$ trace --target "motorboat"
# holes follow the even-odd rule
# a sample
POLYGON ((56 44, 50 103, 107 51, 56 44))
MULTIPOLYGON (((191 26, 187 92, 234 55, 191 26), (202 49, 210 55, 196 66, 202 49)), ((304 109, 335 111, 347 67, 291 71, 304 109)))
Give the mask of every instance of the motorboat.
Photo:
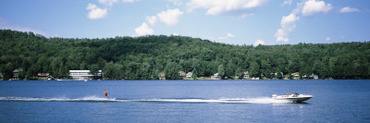
POLYGON ((300 94, 296 93, 291 93, 293 94, 281 95, 273 94, 272 97, 273 99, 278 100, 286 100, 293 101, 295 103, 299 103, 307 100, 313 97, 313 95, 300 94))

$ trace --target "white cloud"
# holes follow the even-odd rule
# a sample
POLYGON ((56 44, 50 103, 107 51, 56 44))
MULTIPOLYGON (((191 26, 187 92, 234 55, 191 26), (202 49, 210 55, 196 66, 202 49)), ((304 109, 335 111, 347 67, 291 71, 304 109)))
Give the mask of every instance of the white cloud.
POLYGON ((182 1, 180 0, 166 0, 172 3, 177 6, 178 6, 182 5, 182 1))
POLYGON ((149 35, 153 34, 154 30, 153 32, 153 28, 152 30, 146 23, 142 23, 142 25, 136 28, 135 29, 136 34, 139 36, 149 35))
POLYGON ((288 34, 289 32, 293 31, 293 30, 296 26, 295 22, 299 20, 299 16, 298 18, 294 13, 292 13, 287 16, 283 16, 281 22, 281 28, 277 30, 276 34, 275 32, 276 41, 279 42, 287 42, 289 41, 288 34))
POLYGON ((275 32, 276 41, 279 42, 288 42, 289 40, 289 38, 287 36, 287 32, 282 29, 278 29, 276 33, 275 32))
POLYGON ((285 0, 283 4, 284 5, 292 5, 293 0, 285 0))
POLYGON ((328 3, 323 2, 325 1, 315 0, 309 0, 305 2, 302 11, 301 11, 303 16, 311 16, 318 13, 325 13, 331 10, 332 9, 332 5, 328 3))
POLYGON ((266 43, 262 40, 259 39, 255 41, 254 46, 263 45, 266 43))
POLYGON ((331 39, 331 37, 326 37, 325 39, 326 41, 330 41, 331 39))
POLYGON ((117 0, 98 0, 98 2, 107 6, 111 6, 115 3, 119 1, 117 0))
POLYGON ((360 10, 359 9, 347 7, 343 7, 342 10, 341 8, 339 12, 342 13, 346 13, 355 12, 359 12, 360 10))
POLYGON ((189 6, 189 10, 191 11, 194 9, 202 8, 207 10, 206 14, 213 15, 222 14, 220 13, 235 11, 242 10, 246 10, 258 7, 259 6, 263 5, 263 2, 264 4, 266 0, 192 0, 186 4, 189 6))
POLYGON ((295 14, 292 13, 287 16, 283 16, 281 22, 281 27, 284 29, 289 30, 293 30, 295 27, 295 22, 299 20, 299 16, 298 18, 295 14))
POLYGON ((247 14, 243 14, 239 17, 241 17, 241 19, 245 19, 246 18, 254 15, 254 13, 245 13, 247 14))
POLYGON ((169 9, 165 11, 163 11, 157 14, 157 16, 147 16, 146 18, 147 22, 151 25, 149 25, 145 22, 139 27, 135 28, 135 31, 138 36, 149 35, 153 34, 154 31, 153 30, 151 27, 153 27, 157 21, 158 19, 161 23, 162 22, 169 26, 173 26, 177 24, 179 21, 180 16, 184 13, 178 9, 169 9))
POLYGON ((132 3, 138 1, 140 0, 138 0, 124 0, 122 1, 128 3, 132 3))
MULTIPOLYGON (((331 10, 332 9, 332 5, 323 1, 317 0, 303 0, 302 2, 298 3, 295 9, 287 16, 283 16, 280 24, 281 26, 281 28, 277 30, 275 34, 276 40, 278 42, 288 42, 289 40, 288 34, 293 31, 296 27, 296 20, 297 22, 300 18, 299 17, 300 14, 304 16, 311 16, 320 13, 325 13, 331 10)), ((290 0, 286 0, 283 5, 286 4, 290 3, 290 0)))
POLYGON ((87 7, 85 8, 90 11, 88 14, 88 18, 91 19, 97 19, 104 18, 107 14, 107 9, 103 9, 99 8, 94 4, 89 3, 87 7))
POLYGON ((154 25, 156 23, 157 19, 157 17, 155 16, 149 16, 145 18, 147 19, 146 20, 150 23, 148 24, 154 25))
POLYGON ((218 39, 223 40, 231 38, 234 38, 235 36, 235 35, 231 33, 227 33, 226 36, 220 37, 218 37, 218 39))
POLYGON ((227 37, 235 37, 235 35, 231 33, 227 33, 227 37))
POLYGON ((176 25, 179 21, 180 16, 184 13, 178 9, 168 9, 167 11, 163 11, 157 14, 157 16, 159 20, 160 21, 168 25, 168 26, 172 26, 176 25))

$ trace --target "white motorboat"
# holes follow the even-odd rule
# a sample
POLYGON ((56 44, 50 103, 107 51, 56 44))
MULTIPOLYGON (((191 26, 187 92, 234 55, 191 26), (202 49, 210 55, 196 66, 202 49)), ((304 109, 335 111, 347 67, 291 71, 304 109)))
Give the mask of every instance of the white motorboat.
POLYGON ((305 101, 313 97, 313 95, 307 95, 303 94, 293 93, 294 94, 281 95, 273 94, 272 97, 273 99, 278 100, 285 100, 294 101, 292 102, 297 103, 305 101))

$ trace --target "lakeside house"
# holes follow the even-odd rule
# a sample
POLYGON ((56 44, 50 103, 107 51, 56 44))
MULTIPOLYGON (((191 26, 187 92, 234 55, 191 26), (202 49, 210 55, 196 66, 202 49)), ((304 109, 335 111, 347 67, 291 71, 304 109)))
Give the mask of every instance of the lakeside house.
POLYGON ((186 72, 186 78, 192 78, 193 77, 193 73, 192 72, 188 72, 187 74, 186 72))
POLYGON ((102 70, 98 70, 98 72, 94 75, 90 73, 90 70, 69 70, 70 76, 73 80, 89 80, 95 78, 101 78, 103 74, 102 75, 102 70))
POLYGON ((183 71, 179 71, 179 77, 183 78, 186 77, 186 73, 183 71))
POLYGON ((250 78, 249 73, 250 72, 246 71, 244 72, 243 73, 243 79, 249 79, 250 78))
POLYGON ((300 79, 299 74, 299 72, 295 72, 290 75, 294 78, 292 79, 298 80, 296 79, 300 79))
POLYGON ((16 70, 13 70, 13 78, 19 78, 19 73, 23 70, 18 69, 14 69, 16 70))
POLYGON ((250 79, 255 80, 260 80, 260 77, 253 77, 250 79))
POLYGON ((313 73, 310 75, 305 75, 301 77, 304 79, 319 79, 319 76, 313 73))
POLYGON ((39 80, 51 80, 54 78, 48 73, 38 73, 37 76, 39 80))
POLYGON ((220 77, 219 73, 215 73, 212 77, 211 75, 211 79, 216 80, 221 79, 221 75, 220 77))
POLYGON ((312 76, 312 78, 317 80, 318 78, 319 80, 319 76, 315 74, 310 75, 312 76))
POLYGON ((19 79, 20 75, 21 71, 22 73, 22 69, 15 69, 14 71, 13 69, 13 74, 12 78, 9 79, 12 80, 19 80, 20 78, 19 79))
POLYGON ((159 80, 166 80, 165 73, 163 72, 159 72, 161 73, 158 73, 159 80))

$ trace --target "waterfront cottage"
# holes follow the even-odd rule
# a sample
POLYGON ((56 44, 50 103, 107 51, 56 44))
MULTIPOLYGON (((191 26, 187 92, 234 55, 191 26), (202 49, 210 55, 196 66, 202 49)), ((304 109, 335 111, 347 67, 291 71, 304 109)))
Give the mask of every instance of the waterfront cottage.
POLYGON ((69 70, 70 76, 72 79, 77 80, 87 80, 99 77, 100 79, 102 76, 102 70, 98 70, 98 72, 94 75, 90 73, 90 70, 69 70))
POLYGON ((186 77, 186 73, 183 71, 179 71, 179 76, 182 78, 186 77))
POLYGON ((165 73, 163 72, 161 72, 158 74, 159 80, 166 80, 165 75, 165 73))
POLYGON ((192 78, 193 74, 192 72, 188 72, 187 74, 186 72, 186 78, 192 78))

